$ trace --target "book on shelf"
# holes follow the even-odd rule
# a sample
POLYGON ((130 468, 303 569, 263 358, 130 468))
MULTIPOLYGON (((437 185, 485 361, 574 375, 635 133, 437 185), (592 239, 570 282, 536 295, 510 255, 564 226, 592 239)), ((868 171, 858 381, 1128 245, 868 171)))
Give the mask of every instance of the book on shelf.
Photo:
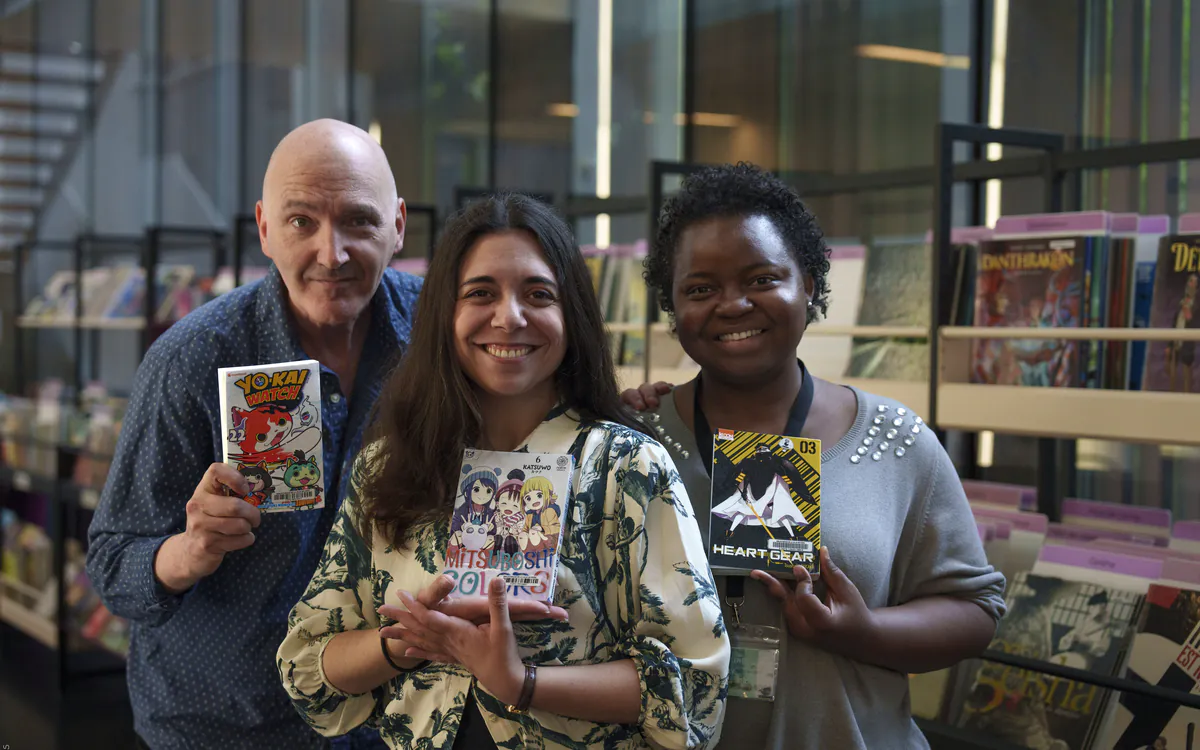
MULTIPOLYGON (((854 240, 830 240, 829 271, 826 278, 831 303, 825 314, 813 324, 814 328, 822 325, 848 327, 855 325, 860 305, 867 252, 866 246, 854 240)), ((805 335, 799 344, 797 354, 816 375, 835 379, 843 376, 849 371, 853 345, 853 336, 805 335)))
MULTIPOLYGON (((1147 593, 1143 613, 1133 639, 1125 677, 1140 683, 1157 686, 1195 695, 1200 691, 1200 592, 1192 588, 1153 584, 1147 593)), ((1200 722, 1200 711, 1168 702, 1130 693, 1121 693, 1114 702, 1100 747, 1116 750, 1139 750, 1143 748, 1183 748, 1187 746, 1188 736, 1200 722)))
MULTIPOLYGON (((911 237, 877 237, 868 242, 856 323, 861 326, 913 326, 928 327, 930 323, 930 306, 929 302, 931 246, 929 235, 911 237)), ((854 337, 846 377, 914 381, 927 381, 929 376, 929 341, 903 339, 890 337, 878 338, 854 337)))
POLYGON ((549 602, 555 593, 564 519, 569 511, 574 460, 569 454, 488 451, 469 448, 464 451, 459 485, 450 522, 444 572, 455 581, 454 593, 465 596, 482 596, 487 594, 491 580, 498 576, 506 580, 510 597, 549 602))
MULTIPOLYGON (((1159 251, 1150 308, 1150 326, 1155 328, 1194 329, 1200 327, 1200 305, 1196 304, 1200 292, 1200 233, 1174 235, 1163 238, 1159 251)), ((1151 341, 1146 356, 1143 386, 1146 390, 1200 393, 1200 370, 1195 367, 1197 341, 1151 341)))
POLYGON ((244 499, 263 512, 316 510, 324 507, 325 499, 322 477, 324 466, 323 436, 320 407, 321 402, 320 367, 315 359, 292 362, 220 368, 217 372, 223 435, 223 461, 238 470, 247 480, 251 492, 244 499))
MULTIPOLYGON (((1139 593, 1079 581, 1022 573, 1011 582, 1006 597, 1008 612, 1000 621, 989 649, 1114 677, 1122 665, 1143 599, 1139 593)), ((1107 689, 992 662, 981 662, 957 701, 951 701, 952 724, 1022 746, 1088 748, 1102 725, 1111 692, 1107 689)))

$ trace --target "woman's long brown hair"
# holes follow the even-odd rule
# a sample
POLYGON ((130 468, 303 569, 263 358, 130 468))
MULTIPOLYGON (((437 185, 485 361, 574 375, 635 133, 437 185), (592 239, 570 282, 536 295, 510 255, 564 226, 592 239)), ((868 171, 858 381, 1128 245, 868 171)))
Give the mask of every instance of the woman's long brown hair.
POLYGON ((464 448, 475 445, 481 431, 479 404, 473 385, 460 366, 455 351, 454 324, 462 259, 486 235, 512 230, 526 231, 534 238, 555 274, 564 318, 565 356, 556 376, 561 400, 584 420, 607 420, 647 433, 620 398, 602 314, 585 261, 566 223, 548 206, 524 195, 510 194, 484 198, 463 209, 447 222, 430 264, 418 302, 410 346, 382 392, 370 434, 360 500, 360 531, 367 540, 377 530, 398 548, 403 546, 415 525, 450 518, 464 448))

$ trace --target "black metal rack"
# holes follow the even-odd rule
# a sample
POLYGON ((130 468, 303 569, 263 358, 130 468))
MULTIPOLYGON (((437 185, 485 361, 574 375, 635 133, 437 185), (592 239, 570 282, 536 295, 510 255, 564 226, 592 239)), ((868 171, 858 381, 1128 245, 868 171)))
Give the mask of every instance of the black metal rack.
MULTIPOLYGON (((225 231, 203 227, 155 226, 136 236, 83 234, 70 241, 35 241, 18 247, 14 254, 13 293, 16 311, 24 312, 26 305, 24 280, 29 262, 43 254, 71 255, 70 269, 74 272, 75 315, 70 325, 55 325, 55 329, 69 331, 73 351, 68 398, 81 399, 84 383, 100 371, 101 334, 114 331, 138 334, 137 356, 139 361, 156 337, 172 323, 158 319, 156 279, 158 266, 166 259, 183 254, 211 258, 214 272, 227 262, 228 243, 225 231), (133 256, 146 275, 141 320, 133 320, 128 327, 111 329, 84 317, 82 280, 84 270, 115 256, 133 256)), ((75 463, 88 452, 57 443, 40 443, 34 438, 28 447, 55 451, 55 476, 40 476, 28 471, 0 466, 0 496, 15 492, 40 494, 48 498, 47 530, 51 540, 56 597, 55 628, 59 686, 64 687, 72 678, 124 671, 124 660, 103 650, 73 652, 66 602, 66 556, 67 538, 81 538, 94 502, 96 491, 76 485, 72 478, 75 463)), ((19 321, 15 329, 17 392, 24 395, 37 376, 26 360, 26 353, 40 329, 36 321, 19 321)))

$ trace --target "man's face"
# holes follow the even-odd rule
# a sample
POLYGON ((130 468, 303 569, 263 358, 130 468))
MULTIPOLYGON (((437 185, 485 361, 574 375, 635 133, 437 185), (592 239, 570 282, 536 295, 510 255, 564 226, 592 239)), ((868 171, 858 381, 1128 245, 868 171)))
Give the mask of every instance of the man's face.
POLYGON ((278 164, 272 164, 256 214, 263 251, 279 268, 293 311, 302 322, 319 328, 350 325, 366 309, 391 258, 402 246, 406 211, 390 183, 385 160, 367 144, 346 134, 330 133, 307 148, 291 148, 279 155, 278 164))

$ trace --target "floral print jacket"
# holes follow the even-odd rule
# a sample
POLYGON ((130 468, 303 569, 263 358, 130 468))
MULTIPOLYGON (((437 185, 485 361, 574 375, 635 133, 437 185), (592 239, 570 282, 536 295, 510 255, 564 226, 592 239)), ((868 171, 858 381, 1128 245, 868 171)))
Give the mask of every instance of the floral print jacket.
POLYGON ((449 522, 419 527, 402 549, 396 549, 377 533, 369 545, 356 531, 352 516, 365 469, 362 455, 355 464, 351 488, 325 545, 323 557, 303 597, 290 614, 288 635, 278 649, 277 664, 283 684, 297 709, 317 732, 330 737, 342 734, 365 722, 377 728, 390 747, 451 749, 470 689, 499 748, 702 748, 716 745, 724 712, 730 647, 697 522, 674 464, 662 446, 645 435, 609 422, 583 422, 571 412, 560 410, 545 419, 518 451, 570 453, 575 461, 570 502, 562 517, 563 534, 553 603, 568 610, 569 620, 513 624, 522 660, 540 665, 584 665, 631 658, 641 682, 641 711, 636 725, 600 724, 533 710, 525 716, 511 714, 461 666, 435 663, 401 674, 367 695, 347 695, 329 683, 322 670, 322 650, 337 633, 392 624, 376 612, 380 603, 399 603, 398 590, 418 591, 442 571, 449 522))

